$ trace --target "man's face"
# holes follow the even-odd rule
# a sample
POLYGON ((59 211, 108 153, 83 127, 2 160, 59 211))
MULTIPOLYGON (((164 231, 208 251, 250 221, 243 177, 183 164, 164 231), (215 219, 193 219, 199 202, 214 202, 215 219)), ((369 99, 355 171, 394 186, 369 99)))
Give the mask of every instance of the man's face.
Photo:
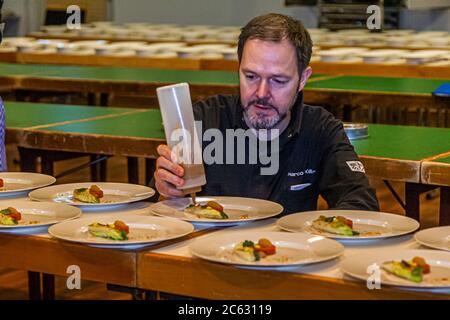
POLYGON ((298 72, 295 47, 286 40, 279 42, 265 41, 257 39, 246 40, 239 69, 240 81, 240 92, 241 102, 244 109, 244 116, 246 121, 249 126, 255 129, 277 129, 284 130, 289 122, 290 116, 290 109, 294 102, 298 92, 302 90, 307 79, 311 73, 310 67, 303 74, 304 76, 300 79, 298 72))

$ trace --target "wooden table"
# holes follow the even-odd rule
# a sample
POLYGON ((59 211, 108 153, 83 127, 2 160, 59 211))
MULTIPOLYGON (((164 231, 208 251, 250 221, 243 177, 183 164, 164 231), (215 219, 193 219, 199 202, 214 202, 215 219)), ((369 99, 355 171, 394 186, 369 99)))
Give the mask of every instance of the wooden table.
POLYGON ((450 129, 392 125, 369 124, 369 138, 358 140, 351 140, 356 151, 364 163, 366 171, 368 175, 378 179, 400 181, 415 183, 423 182, 421 179, 421 162, 436 155, 442 154, 450 150, 450 139, 445 139, 450 133, 450 129))
MULTIPOLYGON (((138 288, 209 299, 344 299, 448 299, 449 290, 438 293, 408 291, 384 286, 379 290, 369 290, 364 282, 356 281, 342 274, 339 268, 342 258, 322 263, 280 271, 268 270, 251 270, 223 264, 209 262, 193 257, 188 248, 194 238, 171 246, 166 246, 156 250, 138 252, 137 280, 138 288)), ((348 257, 357 253, 390 249, 423 248, 413 242, 412 235, 402 237, 369 244, 346 246, 344 256, 348 257)), ((223 235, 237 230, 256 231, 281 231, 275 224, 275 219, 220 231, 215 231, 212 235, 218 234, 223 235)))
MULTIPOLYGON (((420 194, 439 187, 438 183, 423 178, 424 163, 428 160, 447 154, 450 150, 450 128, 436 128, 369 124, 369 138, 361 140, 352 141, 356 151, 364 164, 368 176, 384 180, 404 208, 407 215, 420 221, 420 194), (405 182, 405 199, 404 203, 388 183, 389 180, 405 182)), ((447 208, 450 204, 450 200, 444 190, 443 197, 441 194, 440 225, 449 224, 447 220, 441 217, 450 215, 447 208)))
MULTIPOLYGON (((81 279, 103 282, 131 293, 138 299, 143 298, 142 289, 209 299, 448 299, 449 291, 427 292, 418 292, 382 286, 382 290, 368 290, 364 282, 355 281, 340 272, 339 267, 342 258, 308 266, 286 270, 246 270, 232 266, 213 263, 194 258, 189 252, 188 246, 199 237, 225 233, 243 229, 251 231, 280 231, 275 225, 276 218, 232 228, 198 228, 190 235, 139 249, 125 250, 97 248, 70 242, 56 240, 48 235, 45 228, 32 234, 8 234, 0 233, 0 267, 28 270, 30 277, 30 299, 54 299, 54 275, 69 276, 67 268, 74 265, 80 267, 81 279), (43 295, 40 292, 40 281, 42 276, 43 295)), ((345 256, 373 250, 424 248, 413 242, 412 235, 408 235, 361 246, 346 246, 345 256)), ((97 213, 102 215, 112 213, 148 215, 148 203, 140 202, 119 211, 104 211, 97 213)), ((89 216, 97 214, 90 212, 89 216)))
MULTIPOLYGON (((34 64, 88 66, 126 67, 183 70, 203 70, 203 60, 197 59, 167 58, 156 58, 136 56, 128 56, 88 55, 65 54, 51 53, 15 53, 14 59, 12 53, 0 53, 0 61, 5 62, 14 62, 22 64, 34 64)), ((237 67, 233 69, 219 69, 217 70, 237 71, 237 67)))
MULTIPOLYGON (((29 90, 85 93, 116 94, 155 96, 157 87, 180 82, 189 82, 192 97, 201 97, 221 93, 238 93, 238 76, 236 72, 224 71, 144 69, 107 67, 37 65, 0 64, 0 80, 10 83, 14 89, 29 90)), ((437 108, 447 110, 449 106, 449 100, 432 96, 433 91, 447 81, 436 79, 375 77, 359 76, 326 76, 318 74, 309 80, 304 91, 306 102, 311 104, 341 106, 358 106, 362 105, 381 106, 397 108, 404 107, 416 107, 437 108)))
POLYGON ((45 65, 0 64, 0 80, 14 81, 14 89, 59 92, 92 93, 117 94, 156 96, 156 88, 164 85, 181 82, 189 82, 192 96, 204 96, 219 93, 236 93, 238 78, 237 72, 217 71, 148 69, 126 68, 69 66, 45 65))
MULTIPOLYGON (((43 273, 43 282, 51 275, 70 276, 67 272, 68 267, 74 265, 80 267, 82 279, 115 284, 130 287, 136 287, 136 257, 133 252, 118 250, 108 250, 58 241, 52 238, 28 235, 6 234, 0 233, 0 240, 2 244, 0 247, 0 266, 6 268, 12 268, 31 272, 31 276, 35 283, 39 284, 40 273, 43 273)), ((30 293, 30 298, 38 300, 40 288, 33 284, 30 293)), ((45 287, 43 294, 43 298, 51 298, 54 294, 51 285, 45 287)))
MULTIPOLYGON (((141 251, 127 252, 86 247, 77 244, 61 243, 52 239, 32 236, 0 235, 2 243, 12 243, 11 246, 0 246, 0 265, 5 267, 24 268, 33 272, 43 273, 51 290, 52 274, 64 275, 68 264, 82 264, 83 278, 107 282, 122 286, 210 298, 289 298, 293 299, 316 298, 343 298, 347 299, 362 298, 441 298, 435 294, 410 292, 387 288, 380 291, 368 291, 363 284, 313 273, 307 275, 270 271, 249 271, 200 261, 189 256, 173 254, 162 247, 156 252, 141 251), (95 261, 100 254, 107 262, 117 258, 120 263, 107 272, 95 261), (20 259, 10 259, 12 252, 21 252, 20 259), (49 262, 56 258, 51 255, 58 255, 60 264, 56 265, 49 262), (270 287, 274 292, 267 292, 270 287)), ((64 150, 74 152, 90 152, 152 158, 156 157, 155 148, 164 138, 159 111, 155 109, 132 109, 5 102, 7 125, 7 138, 30 150, 64 150)), ((369 139, 352 142, 365 165, 367 174, 375 178, 402 181, 412 186, 425 186, 422 171, 424 159, 431 159, 439 154, 446 154, 450 149, 449 129, 379 125, 369 125, 369 139)), ((418 207, 408 206, 408 201, 418 201, 418 194, 413 188, 407 187, 407 214, 418 219, 418 207)), ((52 297, 51 291, 47 287, 45 296, 52 297)))
MULTIPOLYGON (((42 299, 54 299, 54 275, 67 276, 71 275, 67 270, 69 266, 79 266, 82 279, 114 284, 129 287, 136 287, 136 250, 105 249, 82 245, 71 242, 59 241, 47 234, 47 227, 37 228, 30 234, 18 234, 0 233, 0 266, 4 268, 11 268, 29 271, 29 291, 30 299, 41 299, 41 276, 42 278, 42 299)), ((122 214, 145 214, 148 204, 138 203, 121 209, 122 214)), ((100 214, 118 213, 113 211, 102 211, 98 213, 89 211, 89 216, 100 214)), ((1 197, 0 205, 7 206, 8 200, 1 197)))
POLYGON ((317 61, 310 64, 314 72, 320 73, 324 73, 332 75, 349 75, 372 76, 406 77, 421 78, 431 78, 450 79, 450 63, 446 65, 439 65, 435 63, 429 63, 420 65, 404 64, 384 64, 380 63, 376 64, 360 62, 327 62, 317 61))
MULTIPOLYGON (((128 157, 128 174, 130 183, 138 183, 139 181, 137 157, 148 157, 146 168, 149 176, 152 174, 157 145, 165 141, 161 117, 158 109, 147 109, 82 106, 26 103, 20 102, 7 102, 5 106, 7 122, 7 130, 6 141, 18 144, 21 161, 21 171, 34 172, 36 168, 36 157, 42 157, 41 167, 42 173, 54 175, 53 165, 54 161, 82 155, 120 155, 128 157), (135 126, 134 121, 143 117, 139 126, 135 126), (64 127, 62 131, 56 131, 60 126, 64 127), (76 126, 72 131, 71 127, 66 125, 76 126), (104 129, 104 134, 98 133, 104 129), (146 135, 150 137, 146 139, 146 135)), ((95 156, 91 160, 98 160, 95 156)))
POLYGON ((440 198, 440 223, 444 225, 450 225, 450 153, 448 152, 440 156, 435 157, 429 161, 425 161, 422 163, 421 178, 422 182, 427 184, 439 186, 441 191, 440 198))
MULTIPOLYGON (((137 289, 137 255, 143 248, 127 249, 121 249, 101 248, 79 244, 67 241, 60 241, 50 236, 47 231, 48 227, 41 227, 25 234, 0 232, 0 268, 10 268, 28 271, 29 291, 29 298, 33 300, 43 299, 47 300, 55 298, 54 275, 68 277, 73 274, 68 271, 68 267, 73 266, 79 267, 81 279, 105 283, 112 287, 126 288, 134 297, 139 299, 142 291, 137 289)), ((89 216, 114 214, 133 215, 148 215, 149 202, 136 202, 116 210, 112 209, 83 213, 81 218, 89 216)), ((182 238, 166 241, 163 245, 169 245, 214 231, 217 228, 197 227, 194 232, 182 238)), ((8 199, 0 197, 0 206, 4 207, 8 205, 8 199)), ((162 247, 159 243, 153 246, 146 246, 145 250, 162 247)), ((28 198, 15 198, 15 200, 28 200, 28 198)))
MULTIPOLYGON (((147 180, 151 178, 155 160, 157 156, 156 147, 165 141, 160 112, 156 109, 137 109, 93 107, 6 102, 7 141, 15 141, 24 152, 24 158, 33 158, 33 154, 36 150, 76 152, 107 155, 120 155, 135 159, 142 157, 152 160, 148 163, 147 180), (52 117, 41 116, 51 113, 52 117)), ((450 151, 449 128, 439 128, 384 125, 370 124, 369 129, 369 138, 353 141, 354 147, 364 164, 368 175, 376 179, 400 181, 406 183, 406 200, 404 206, 407 215, 419 220, 420 216, 419 197, 421 193, 436 187, 436 183, 429 183, 421 178, 422 162, 446 153, 450 151)))
POLYGON ((432 96, 432 92, 442 84, 447 82, 446 80, 430 79, 366 76, 331 76, 328 78, 323 78, 317 81, 312 81, 307 84, 305 91, 305 100, 318 105, 328 105, 341 104, 357 106, 360 105, 381 106, 397 108, 402 107, 428 107, 441 108, 447 110, 450 104, 448 98, 440 98, 432 96))
MULTIPOLYGON (((185 70, 211 70, 230 71, 237 72, 239 65, 238 60, 212 59, 184 58, 157 58, 137 56, 133 55, 127 56, 119 56, 109 55, 101 56, 93 54, 89 55, 46 53, 20 52, 0 52, 0 62, 6 62, 24 64, 71 65, 76 66, 132 67, 137 68, 149 68, 185 70)), ((429 78, 450 79, 450 62, 428 63, 417 65, 402 63, 378 63, 352 62, 335 62, 311 61, 310 65, 315 73, 333 75, 383 76, 396 77, 429 78)))
POLYGON ((7 142, 17 142, 19 146, 52 150, 129 156, 156 157, 156 143, 164 141, 164 134, 160 112, 156 109, 146 109, 84 106, 15 102, 6 102, 5 106, 7 122, 7 142))
MULTIPOLYGON (((450 79, 450 63, 428 63, 419 65, 407 64, 369 63, 359 62, 335 62, 311 61, 310 64, 314 73, 332 75, 344 75, 392 77, 428 78, 450 79)), ((238 61, 219 59, 198 59, 200 60, 186 59, 189 60, 198 61, 202 70, 218 70, 233 71, 238 70, 238 61)), ((30 57, 23 57, 23 63, 38 63, 36 62, 44 63, 46 61, 42 56, 38 58, 30 57)), ((150 61, 132 62, 129 63, 139 63, 144 67, 150 63, 150 61)), ((75 57, 74 62, 79 61, 79 64, 84 64, 84 61, 75 57)))

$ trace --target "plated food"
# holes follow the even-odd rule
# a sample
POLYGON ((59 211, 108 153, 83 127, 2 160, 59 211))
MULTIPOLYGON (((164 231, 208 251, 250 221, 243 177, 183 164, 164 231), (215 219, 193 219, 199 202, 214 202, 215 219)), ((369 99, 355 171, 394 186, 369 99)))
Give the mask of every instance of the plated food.
POLYGON ((384 250, 372 250, 362 253, 353 255, 344 260, 341 265, 341 270, 345 273, 353 277, 364 281, 373 280, 375 275, 374 270, 379 269, 379 280, 381 285, 390 285, 406 287, 429 288, 450 288, 450 252, 434 250, 412 250, 386 249, 384 250))
POLYGON ((425 259, 421 257, 415 257, 409 261, 404 260, 392 261, 387 261, 382 263, 381 268, 389 273, 401 278, 409 280, 413 282, 419 283, 423 281, 423 275, 430 273, 430 265, 426 263, 425 259))
POLYGON ((46 226, 63 221, 77 218, 81 216, 81 209, 63 204, 54 203, 34 202, 26 200, 10 200, 6 201, 2 200, 0 204, 0 232, 9 232, 24 231, 25 229, 46 226))
POLYGON ((35 173, 17 172, 0 172, 0 197, 8 197, 15 196, 30 190, 47 186, 53 184, 56 180, 54 177, 47 175, 35 173))
POLYGON ((407 217, 394 214, 380 212, 353 210, 325 210, 321 211, 315 211, 303 212, 287 215, 281 218, 277 221, 277 225, 284 230, 294 232, 303 232, 343 240, 353 240, 351 241, 380 239, 404 235, 416 231, 420 225, 416 220, 407 217))
POLYGON ((102 190, 96 185, 93 185, 88 188, 79 188, 74 190, 73 193, 73 199, 77 201, 88 203, 100 203, 104 195, 102 190))
POLYGON ((236 197, 197 197, 197 205, 194 204, 191 198, 184 198, 172 199, 158 202, 150 206, 150 212, 156 215, 180 219, 194 223, 204 224, 225 225, 233 225, 257 220, 264 219, 278 215, 283 211, 283 207, 275 202, 259 199, 236 197))
MULTIPOLYGON (((322 215, 315 219, 312 223, 312 227, 319 231, 323 231, 334 234, 346 236, 357 236, 361 234, 357 231, 353 230, 353 221, 342 216, 335 216, 327 217, 322 215)), ((380 234, 379 232, 376 234, 380 234)))
POLYGON ((0 224, 5 225, 17 225, 21 219, 21 214, 18 210, 13 207, 9 207, 4 209, 0 210, 0 224))
POLYGON ((173 219, 163 218, 151 216, 114 214, 96 214, 96 215, 71 221, 68 221, 51 226, 47 232, 54 237, 63 240, 102 247, 125 248, 131 248, 140 247, 156 243, 162 241, 181 237, 190 233, 194 230, 193 226, 189 223, 173 219))
POLYGON ((276 253, 276 249, 275 245, 273 245, 271 241, 265 238, 260 238, 257 243, 250 240, 246 240, 237 244, 234 248, 232 252, 244 260, 251 262, 258 261, 276 253))
POLYGON ((97 237, 109 239, 114 240, 128 240, 129 226, 119 219, 113 222, 115 223, 104 224, 96 222, 89 224, 88 228, 88 232, 92 235, 97 237))
POLYGON ((333 240, 322 237, 282 232, 233 231, 221 234, 216 234, 197 238, 190 246, 191 253, 195 256, 210 261, 228 264, 240 265, 254 267, 281 267, 302 265, 320 262, 332 259, 341 255, 344 251, 343 245, 333 240))
POLYGON ((64 203, 79 206, 88 206, 93 209, 103 209, 109 207, 143 200, 154 195, 155 191, 150 187, 135 184, 100 182, 97 183, 88 182, 82 183, 63 184, 39 189, 32 192, 28 195, 32 200, 41 201, 48 201, 64 203))
POLYGON ((202 204, 198 203, 194 205, 195 204, 190 204, 185 210, 185 212, 195 215, 200 218, 213 219, 229 219, 229 217, 224 211, 224 210, 223 206, 218 203, 214 201, 209 201, 205 203, 207 204, 202 204))

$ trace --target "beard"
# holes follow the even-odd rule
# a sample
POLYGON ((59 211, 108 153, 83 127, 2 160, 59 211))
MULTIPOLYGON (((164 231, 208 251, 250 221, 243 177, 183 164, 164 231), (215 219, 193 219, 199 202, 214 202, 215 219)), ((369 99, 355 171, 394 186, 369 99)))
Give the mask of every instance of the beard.
POLYGON ((282 114, 279 111, 276 107, 269 103, 267 98, 260 98, 250 101, 243 109, 244 113, 248 121, 254 129, 258 130, 263 129, 272 129, 287 117, 288 112, 290 112, 290 107, 287 112, 282 114), (275 113, 273 116, 265 114, 267 113, 251 110, 251 106, 260 105, 272 109, 275 113))

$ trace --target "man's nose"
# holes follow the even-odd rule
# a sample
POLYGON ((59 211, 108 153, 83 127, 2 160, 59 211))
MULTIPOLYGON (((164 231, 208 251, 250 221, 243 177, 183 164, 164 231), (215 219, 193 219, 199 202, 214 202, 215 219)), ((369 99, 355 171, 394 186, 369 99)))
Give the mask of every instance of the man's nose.
POLYGON ((268 96, 270 91, 269 88, 268 82, 265 80, 261 80, 258 86, 257 91, 256 93, 258 98, 264 98, 268 96))

